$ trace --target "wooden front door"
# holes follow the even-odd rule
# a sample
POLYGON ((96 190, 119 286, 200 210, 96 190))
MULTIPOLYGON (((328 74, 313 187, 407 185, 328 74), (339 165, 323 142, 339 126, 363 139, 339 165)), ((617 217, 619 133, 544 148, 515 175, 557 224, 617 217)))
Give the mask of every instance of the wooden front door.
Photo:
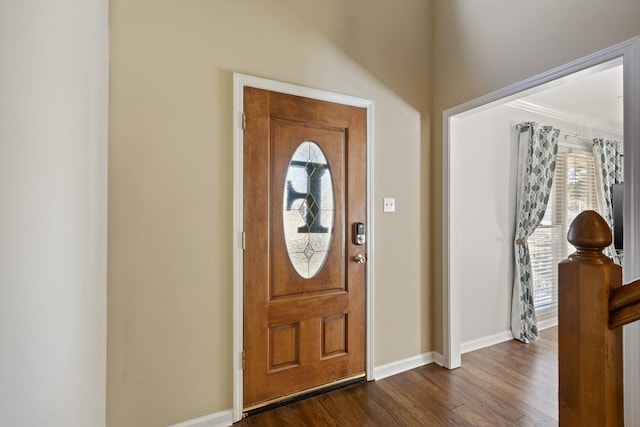
POLYGON ((355 223, 364 223, 366 219, 366 109, 251 88, 244 88, 245 129, 244 134, 244 230, 245 234, 244 269, 244 341, 243 408, 253 408, 287 396, 334 382, 365 374, 365 244, 356 244, 355 223))

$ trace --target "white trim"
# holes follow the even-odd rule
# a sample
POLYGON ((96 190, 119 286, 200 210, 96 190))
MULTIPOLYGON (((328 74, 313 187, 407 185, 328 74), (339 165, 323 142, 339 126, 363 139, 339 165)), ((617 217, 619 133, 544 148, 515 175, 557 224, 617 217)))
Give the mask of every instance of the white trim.
MULTIPOLYGON (((623 77, 624 81, 624 166, 623 170, 625 186, 623 219, 624 227, 624 256, 623 283, 629 283, 640 278, 640 219, 637 214, 640 210, 640 123, 638 119, 640 112, 640 38, 636 37, 624 59, 623 77)), ((624 352, 624 382, 625 422, 626 426, 635 426, 640 425, 640 406, 635 404, 640 398, 640 326, 637 321, 623 328, 624 352)))
POLYGON ((461 353, 463 354, 498 344, 508 341, 512 340, 513 338, 512 332, 510 330, 477 339, 472 340, 461 343, 460 348, 461 353))
POLYGON ((449 143, 450 137, 451 122, 455 120, 453 112, 448 110, 443 113, 442 133, 443 137, 442 162, 443 183, 442 196, 442 250, 443 264, 442 268, 443 286, 443 299, 442 303, 443 319, 443 367, 450 369, 461 367, 461 352, 460 347, 461 337, 460 286, 449 284, 458 284, 461 280, 459 276, 460 270, 451 267, 451 260, 460 259, 461 255, 461 247, 457 233, 458 229, 451 227, 453 221, 450 217, 450 210, 451 198, 450 194, 451 178, 451 166, 450 162, 452 148, 449 143))
MULTIPOLYGON (((488 336, 464 342, 460 344, 460 352, 463 354, 495 345, 505 342, 510 341, 514 339, 511 330, 506 330, 502 332, 488 336)), ((557 317, 548 319, 538 322, 538 330, 541 331, 558 325, 558 321, 557 317)))
POLYGON ((244 84, 239 76, 234 74, 233 79, 234 84, 233 131, 234 173, 233 196, 233 237, 234 241, 233 260, 233 334, 232 349, 233 383, 232 395, 233 407, 232 421, 238 421, 242 418, 243 398, 243 283, 243 246, 242 242, 243 222, 243 138, 242 126, 243 120, 241 115, 243 110, 243 90, 244 84))
POLYGON ((539 321, 537 326, 539 331, 558 326, 558 319, 557 315, 554 317, 540 321, 539 321))
POLYGON ((623 402, 624 400, 625 425, 630 426, 636 426, 640 425, 640 410, 637 404, 637 396, 640 396, 640 385, 638 375, 640 375, 638 364, 633 362, 640 360, 640 349, 638 345, 640 333, 640 324, 637 322, 623 326, 623 350, 624 370, 624 391, 623 402))
POLYGON ((194 419, 174 424, 168 427, 230 427, 233 423, 232 410, 227 410, 215 413, 194 419))
POLYGON ((435 352, 428 352, 420 355, 393 362, 383 365, 374 368, 374 376, 376 381, 395 375, 432 363, 436 363, 440 355, 435 352))
POLYGON ((374 318, 373 314, 374 306, 374 277, 373 262, 375 259, 374 240, 374 233, 375 225, 373 204, 374 200, 374 110, 373 101, 368 101, 367 112, 367 225, 369 237, 366 270, 366 361, 366 381, 374 381, 374 318))
POLYGON ((623 134, 623 128, 618 124, 569 111, 556 108, 522 99, 518 99, 510 102, 505 105, 548 117, 584 126, 606 132, 620 135, 623 134))
POLYGON ((367 116, 367 227, 368 232, 367 241, 366 288, 366 364, 367 380, 372 380, 374 368, 373 351, 373 336, 374 280, 373 261, 375 257, 374 247, 373 172, 373 154, 374 150, 373 127, 373 112, 374 104, 371 100, 315 89, 234 73, 233 78, 234 90, 233 117, 234 169, 233 234, 234 238, 233 321, 233 421, 238 421, 242 418, 243 400, 242 380, 243 376, 242 365, 243 335, 243 272, 242 268, 243 260, 242 240, 243 222, 243 134, 242 130, 243 90, 245 86, 352 106, 366 108, 367 116))
POLYGON ((631 47, 637 39, 631 39, 609 48, 532 77, 526 79, 451 108, 443 111, 443 118, 451 118, 455 116, 459 118, 525 97, 565 83, 569 81, 609 69, 622 63, 624 68, 623 56, 630 53, 631 47))
MULTIPOLYGON (((453 120, 495 105, 502 104, 563 82, 576 76, 593 71, 593 67, 608 67, 607 62, 622 59, 624 78, 624 121, 625 183, 625 205, 624 220, 625 258, 624 279, 627 283, 640 276, 640 219, 633 214, 640 211, 640 121, 638 117, 640 110, 640 38, 636 37, 601 51, 454 107, 443 112, 443 207, 443 344, 443 354, 446 368, 456 368, 460 362, 460 283, 455 277, 455 272, 461 267, 453 264, 460 247, 455 225, 459 223, 458 212, 451 211, 451 152, 456 149, 454 140, 450 138, 450 126, 453 120)), ((625 327, 625 393, 625 402, 636 402, 640 396, 639 368, 640 354, 638 347, 640 340, 640 333, 636 325, 625 327)), ((628 403, 625 407, 625 420, 627 425, 640 425, 640 408, 628 403)))
POLYGON ((438 352, 432 352, 434 360, 434 363, 441 367, 444 367, 444 358, 442 354, 438 352))

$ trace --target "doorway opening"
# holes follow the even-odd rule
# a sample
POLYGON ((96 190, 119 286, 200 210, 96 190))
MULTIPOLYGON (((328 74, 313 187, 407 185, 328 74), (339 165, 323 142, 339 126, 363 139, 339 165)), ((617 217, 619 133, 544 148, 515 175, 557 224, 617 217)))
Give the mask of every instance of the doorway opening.
MULTIPOLYGON (((636 189, 640 188, 638 164, 640 126, 638 122, 640 42, 636 38, 445 111, 443 115, 443 306, 444 366, 451 369, 461 366, 461 353, 510 339, 509 325, 513 263, 513 235, 515 208, 516 147, 510 134, 517 123, 533 119, 547 125, 549 112, 541 108, 550 93, 569 87, 568 83, 597 78, 622 69, 624 83, 623 93, 613 93, 613 97, 621 96, 624 121, 622 133, 613 126, 604 126, 605 120, 590 125, 603 135, 591 135, 584 124, 572 131, 565 125, 566 133, 587 137, 615 137, 624 134, 625 207, 624 217, 625 261, 624 281, 629 282, 640 275, 638 221, 632 213, 640 204, 636 189), (487 274, 499 274, 503 276, 487 279, 496 281, 501 288, 499 292, 485 288, 467 289, 464 274, 469 268, 470 250, 487 258, 476 262, 483 271, 473 273, 477 278, 487 274), (486 160, 490 163, 491 175, 474 176, 475 197, 484 197, 484 219, 477 219, 477 209, 463 174, 469 172, 468 167, 486 160), (511 117, 503 120, 502 129, 487 125, 498 115, 508 109, 518 112, 511 117), (490 321, 503 322, 503 326, 484 336, 480 330, 490 331, 490 321), (472 125, 484 129, 483 138, 477 138, 468 131, 472 125), (478 244, 493 244, 494 250, 474 251, 478 244), (483 298, 491 301, 491 308, 478 307, 477 302, 483 298), (465 321, 472 318, 474 330, 464 329, 465 321), (478 231, 477 224, 487 228, 478 231), (499 148, 496 141, 505 141, 499 148)), ((639 331, 635 324, 625 330, 625 400, 634 402, 640 391, 637 379, 639 331)), ((639 418, 635 408, 626 407, 628 423, 639 418)), ((565 123, 578 121, 574 114, 563 118, 565 123)), ((565 93, 563 101, 572 101, 565 93)), ((560 105, 555 112, 568 108, 560 105)))

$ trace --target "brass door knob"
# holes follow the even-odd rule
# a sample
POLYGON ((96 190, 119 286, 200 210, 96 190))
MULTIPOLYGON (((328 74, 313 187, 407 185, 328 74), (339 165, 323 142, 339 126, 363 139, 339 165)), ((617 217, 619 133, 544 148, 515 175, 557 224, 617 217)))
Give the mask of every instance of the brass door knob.
POLYGON ((359 264, 363 264, 366 263, 367 259, 364 255, 360 254, 358 254, 354 257, 354 261, 359 264))

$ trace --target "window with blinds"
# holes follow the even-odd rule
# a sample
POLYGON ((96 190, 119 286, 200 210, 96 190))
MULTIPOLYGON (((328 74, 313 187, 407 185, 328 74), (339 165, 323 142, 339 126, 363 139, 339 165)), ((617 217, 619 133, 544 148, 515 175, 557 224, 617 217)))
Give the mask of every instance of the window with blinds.
POLYGON ((545 215, 541 223, 528 240, 531 256, 534 290, 534 303, 538 320, 547 320, 557 316, 557 264, 575 250, 566 240, 568 228, 575 217, 581 212, 588 209, 597 210, 596 189, 593 154, 587 151, 570 151, 561 146, 557 158, 556 169, 551 194, 545 215))

